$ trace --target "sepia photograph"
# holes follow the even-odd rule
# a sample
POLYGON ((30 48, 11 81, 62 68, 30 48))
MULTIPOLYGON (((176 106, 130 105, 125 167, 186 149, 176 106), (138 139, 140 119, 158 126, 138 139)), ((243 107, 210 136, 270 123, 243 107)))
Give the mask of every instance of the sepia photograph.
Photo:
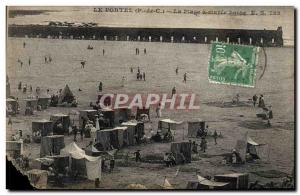
POLYGON ((6 189, 15 189, 14 178, 17 173, 27 181, 33 190, 117 190, 121 191, 152 190, 167 191, 171 190, 204 191, 230 190, 247 191, 261 190, 268 191, 296 191, 296 133, 295 44, 295 8, 291 6, 33 6, 6 6, 6 125, 6 189))

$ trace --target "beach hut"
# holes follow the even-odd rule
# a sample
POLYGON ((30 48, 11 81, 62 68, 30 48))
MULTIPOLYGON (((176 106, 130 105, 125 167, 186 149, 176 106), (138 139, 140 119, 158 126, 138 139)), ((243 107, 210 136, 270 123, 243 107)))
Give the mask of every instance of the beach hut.
POLYGON ((204 130, 205 128, 205 121, 204 121, 201 119, 197 119, 195 120, 191 120, 187 122, 188 124, 188 137, 196 137, 197 135, 197 131, 200 129, 204 130))
POLYGON ((127 132, 124 132, 127 134, 125 135, 128 142, 127 141, 128 146, 132 146, 136 144, 136 140, 135 138, 137 126, 137 122, 135 121, 127 121, 129 122, 125 122, 120 125, 126 127, 127 127, 127 132))
POLYGON ((218 182, 228 182, 230 186, 228 187, 232 190, 236 189, 241 190, 246 190, 248 189, 249 175, 246 173, 232 173, 230 174, 216 175, 214 176, 214 180, 218 182))
POLYGON ((119 145, 120 147, 127 146, 129 145, 128 136, 128 130, 127 132, 128 127, 124 126, 120 126, 122 127, 115 127, 114 130, 115 128, 118 132, 118 139, 119 145))
POLYGON ((52 134, 53 133, 53 129, 52 126, 53 122, 49 120, 43 119, 41 120, 36 120, 32 121, 32 138, 34 142, 39 143, 41 142, 41 137, 47 136, 52 134))
POLYGON ((61 135, 68 134, 69 132, 70 120, 70 116, 65 114, 59 113, 57 114, 52 114, 50 117, 50 119, 53 123, 53 134, 61 135), (62 124, 62 129, 60 128, 58 128, 58 124, 62 123, 60 124, 62 124))
POLYGON ((171 132, 176 130, 178 125, 182 124, 182 122, 176 121, 169 119, 161 119, 160 121, 159 119, 158 126, 158 131, 163 135, 165 135, 170 129, 171 131, 171 132))
POLYGON ((96 110, 80 110, 79 113, 79 127, 81 127, 83 122, 83 119, 81 118, 85 118, 87 120, 93 121, 95 127, 96 119, 96 115, 98 115, 98 111, 96 110))
MULTIPOLYGON (((97 148, 101 151, 105 151, 113 149, 119 149, 121 148, 123 143, 120 143, 119 140, 121 140, 117 137, 119 137, 118 129, 105 129, 103 130, 98 130, 96 133, 96 138, 97 148)), ((123 135, 122 136, 123 138, 123 135)))
POLYGON ((43 110, 48 108, 50 104, 50 99, 52 98, 48 97, 38 97, 37 105, 40 105, 43 110))
POLYGON ((6 141, 6 155, 10 157, 11 158, 15 159, 20 157, 23 153, 23 141, 6 141))
POLYGON ((141 141, 140 140, 144 135, 145 134, 144 129, 144 124, 143 122, 133 121, 129 121, 121 124, 121 126, 124 126, 128 128, 127 131, 129 145, 135 145, 137 141, 141 141))
POLYGON ((115 119, 115 111, 109 108, 103 108, 105 109, 101 109, 101 114, 103 114, 104 119, 108 121, 108 126, 104 128, 113 128, 115 124, 114 125, 115 119))
POLYGON ((30 182, 35 188, 40 189, 45 189, 47 188, 48 176, 48 172, 44 170, 32 169, 33 170, 27 171, 28 178, 30 182))
POLYGON ((118 125, 122 123, 122 122, 126 122, 126 121, 130 120, 131 114, 131 109, 127 107, 120 107, 116 109, 115 110, 115 121, 114 119, 115 125, 118 125))
POLYGON ((64 136, 62 135, 53 135, 49 136, 41 137, 40 155, 40 157, 56 155, 58 155, 60 154, 60 150, 65 147, 64 140, 64 136))
POLYGON ((171 145, 171 151, 173 154, 175 158, 176 164, 189 163, 191 163, 191 143, 189 142, 172 142, 171 145))
POLYGON ((18 103, 15 99, 11 98, 7 98, 6 101, 6 113, 7 115, 11 115, 15 116, 18 113, 19 109, 18 103))

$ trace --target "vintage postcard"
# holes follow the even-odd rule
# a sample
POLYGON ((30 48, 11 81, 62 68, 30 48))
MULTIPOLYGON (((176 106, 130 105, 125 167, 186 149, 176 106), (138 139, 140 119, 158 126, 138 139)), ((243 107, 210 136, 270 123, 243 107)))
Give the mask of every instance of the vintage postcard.
POLYGON ((33 189, 111 190, 296 190, 295 159, 295 41, 294 7, 203 7, 199 6, 181 7, 111 7, 97 6, 93 7, 59 6, 7 6, 6 18, 6 157, 13 166, 7 167, 7 189, 15 189, 14 168, 27 179, 33 189))

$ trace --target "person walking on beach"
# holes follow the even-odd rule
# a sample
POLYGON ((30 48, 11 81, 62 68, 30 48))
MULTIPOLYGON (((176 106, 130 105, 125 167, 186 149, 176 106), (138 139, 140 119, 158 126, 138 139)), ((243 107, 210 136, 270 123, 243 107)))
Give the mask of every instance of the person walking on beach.
POLYGON ((102 89, 103 85, 102 82, 100 82, 98 88, 100 93, 101 91, 102 93, 102 89))
POLYGON ((172 98, 175 93, 176 95, 176 90, 175 85, 172 90, 172 96, 171 96, 172 98))

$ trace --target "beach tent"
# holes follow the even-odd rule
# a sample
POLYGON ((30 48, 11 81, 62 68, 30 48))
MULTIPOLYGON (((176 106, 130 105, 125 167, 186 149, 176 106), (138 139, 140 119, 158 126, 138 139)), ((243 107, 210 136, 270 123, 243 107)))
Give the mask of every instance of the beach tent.
POLYGON ((96 115, 98 115, 98 111, 96 110, 90 109, 88 110, 80 110, 79 113, 79 127, 82 127, 83 119, 81 118, 85 118, 87 120, 93 121, 95 127, 96 123, 96 115))
POLYGON ((158 126, 158 132, 159 130, 162 134, 163 135, 167 133, 169 129, 170 130, 176 130, 178 125, 182 124, 182 122, 176 121, 169 119, 161 119, 160 121, 159 119, 158 126))
POLYGON ((102 115, 103 113, 104 120, 105 118, 108 122, 108 126, 104 128, 112 128, 114 127, 115 117, 115 111, 109 108, 104 108, 102 109, 101 110, 102 115))
POLYGON ((85 150, 85 154, 89 155, 90 156, 95 156, 93 157, 104 155, 102 154, 106 154, 102 151, 100 151, 92 144, 88 146, 83 150, 85 150))
POLYGON ((216 175, 214 176, 214 180, 218 182, 228 182, 229 184, 229 189, 233 190, 236 189, 242 190, 246 190, 248 189, 249 175, 246 173, 230 173, 232 174, 216 175))
POLYGON ((173 154, 175 158, 176 164, 189 163, 191 162, 191 143, 189 142, 172 142, 171 145, 171 151, 173 154))
POLYGON ((263 161, 268 161, 269 157, 269 149, 267 144, 262 144, 255 142, 246 132, 246 134, 243 139, 237 141, 235 149, 239 154, 243 162, 246 162, 246 159, 247 155, 250 155, 252 159, 259 159, 263 161))
POLYGON ((50 120, 53 121, 53 134, 63 135, 64 134, 68 134, 69 132, 70 120, 70 116, 65 114, 59 113, 57 114, 53 114, 50 116, 50 120), (60 122, 61 123, 63 127, 62 130, 62 132, 58 132, 57 127, 57 126, 60 122))
POLYGON ((204 130, 205 128, 205 121, 202 120, 202 119, 199 119, 195 120, 191 120, 187 122, 188 124, 188 137, 196 137, 197 135, 198 130, 200 129, 204 130))
POLYGON ((67 84, 60 94, 58 100, 58 104, 61 104, 65 102, 68 103, 72 103, 75 98, 75 97, 70 89, 68 85, 67 84))
POLYGON ((38 97, 38 99, 37 104, 41 106, 42 109, 47 109, 48 108, 50 104, 50 99, 52 98, 48 97, 44 96, 45 97, 38 97))
POLYGON ((229 182, 220 182, 209 180, 201 176, 197 175, 197 180, 195 181, 189 181, 187 185, 187 189, 194 189, 211 190, 215 189, 219 190, 226 189, 230 189, 229 186, 230 188, 229 182))
POLYGON ((61 150, 61 155, 69 156, 69 167, 71 167, 71 170, 76 172, 80 175, 83 176, 87 176, 88 179, 93 181, 97 178, 101 179, 101 157, 93 157, 85 154, 85 151, 78 147, 76 143, 74 142, 71 143, 61 150))
POLYGON ((18 112, 18 103, 15 99, 11 98, 7 98, 6 101, 6 114, 9 115, 16 115, 18 112))
POLYGON ((116 109, 114 109, 115 111, 115 120, 114 118, 115 125, 119 125, 120 123, 125 122, 129 120, 130 120, 131 113, 131 109, 127 107, 120 107, 116 109))
POLYGON ((49 136, 41 137, 40 155, 40 157, 43 157, 48 155, 52 156, 53 155, 58 155, 60 154, 60 150, 65 147, 64 140, 64 136, 62 135, 53 135, 49 136))
POLYGON ((41 137, 51 135, 53 133, 53 129, 52 126, 53 122, 49 120, 43 119, 39 120, 36 120, 32 121, 32 138, 34 142, 39 143, 41 141, 41 137))

